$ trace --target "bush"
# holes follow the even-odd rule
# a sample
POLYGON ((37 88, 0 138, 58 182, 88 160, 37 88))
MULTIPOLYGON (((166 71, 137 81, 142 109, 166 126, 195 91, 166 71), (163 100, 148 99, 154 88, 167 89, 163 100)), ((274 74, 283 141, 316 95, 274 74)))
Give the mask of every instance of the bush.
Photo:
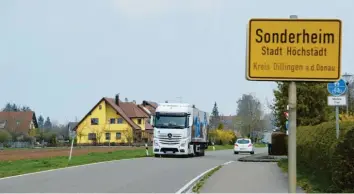
POLYGON ((12 140, 12 136, 8 131, 4 130, 0 130, 0 143, 4 143, 12 140))
POLYGON ((325 187, 321 188, 321 192, 327 193, 340 192, 338 193, 347 192, 354 192, 354 122, 350 121, 340 123, 340 138, 336 140, 335 122, 330 122, 324 123, 314 126, 310 126, 298 127, 297 132, 297 167, 308 173, 305 174, 310 174, 325 187))
POLYGON ((234 132, 230 130, 226 130, 217 129, 213 130, 210 130, 208 135, 209 137, 209 141, 212 142, 214 141, 215 144, 223 145, 228 144, 232 145, 233 143, 234 145, 235 141, 237 138, 234 132))
POLYGON ((270 155, 287 155, 287 135, 285 133, 281 132, 273 132, 271 137, 272 139, 272 147, 270 155))

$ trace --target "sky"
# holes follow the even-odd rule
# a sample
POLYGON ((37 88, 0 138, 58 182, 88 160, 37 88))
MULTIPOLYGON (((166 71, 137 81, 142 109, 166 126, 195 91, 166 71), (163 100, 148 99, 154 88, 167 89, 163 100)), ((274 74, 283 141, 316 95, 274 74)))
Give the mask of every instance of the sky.
POLYGON ((80 119, 103 97, 112 97, 119 92, 122 100, 126 97, 139 103, 143 100, 162 102, 166 100, 190 103, 205 111, 211 112, 214 102, 217 102, 220 113, 227 115, 236 113, 236 101, 244 94, 252 93, 265 105, 273 99, 273 90, 277 85, 273 82, 253 82, 245 80, 246 27, 250 18, 286 18, 294 14, 301 18, 339 18, 343 21, 342 72, 354 73, 354 0, 335 1, 331 0, 299 0, 295 1, 275 0, 142 0, 0 0, 0 63, 1 79, 0 106, 10 102, 30 106, 39 115, 48 116, 53 120, 63 123, 80 119))

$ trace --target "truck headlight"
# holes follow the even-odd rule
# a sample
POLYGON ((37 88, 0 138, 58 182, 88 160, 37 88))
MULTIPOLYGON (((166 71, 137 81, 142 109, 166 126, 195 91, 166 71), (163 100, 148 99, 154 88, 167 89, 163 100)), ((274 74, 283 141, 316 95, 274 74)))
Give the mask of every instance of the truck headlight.
POLYGON ((154 141, 154 146, 156 147, 160 146, 159 145, 157 141, 154 141))
POLYGON ((181 147, 185 147, 186 143, 186 141, 184 140, 182 141, 181 142, 181 147))

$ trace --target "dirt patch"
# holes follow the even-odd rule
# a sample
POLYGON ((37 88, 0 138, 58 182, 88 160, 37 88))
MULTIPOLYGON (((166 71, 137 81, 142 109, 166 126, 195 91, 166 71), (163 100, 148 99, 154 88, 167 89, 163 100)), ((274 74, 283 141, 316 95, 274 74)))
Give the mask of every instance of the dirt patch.
MULTIPOLYGON (((25 159, 33 159, 48 158, 60 156, 68 156, 70 151, 69 147, 65 148, 47 148, 25 149, 14 149, 0 150, 0 161, 18 160, 25 159)), ((73 150, 73 156, 82 155, 95 152, 107 152, 119 150, 125 150, 142 149, 144 148, 130 147, 81 147, 83 148, 78 147, 74 147, 73 150)))

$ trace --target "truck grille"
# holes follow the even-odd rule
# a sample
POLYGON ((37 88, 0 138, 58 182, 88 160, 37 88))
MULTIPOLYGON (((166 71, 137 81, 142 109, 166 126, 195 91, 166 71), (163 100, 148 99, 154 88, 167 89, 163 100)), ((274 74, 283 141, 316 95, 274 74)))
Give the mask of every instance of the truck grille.
POLYGON ((182 136, 181 135, 173 134, 172 135, 171 139, 170 137, 169 139, 168 134, 161 134, 157 137, 159 138, 159 143, 162 144, 171 145, 175 145, 179 144, 182 136))

